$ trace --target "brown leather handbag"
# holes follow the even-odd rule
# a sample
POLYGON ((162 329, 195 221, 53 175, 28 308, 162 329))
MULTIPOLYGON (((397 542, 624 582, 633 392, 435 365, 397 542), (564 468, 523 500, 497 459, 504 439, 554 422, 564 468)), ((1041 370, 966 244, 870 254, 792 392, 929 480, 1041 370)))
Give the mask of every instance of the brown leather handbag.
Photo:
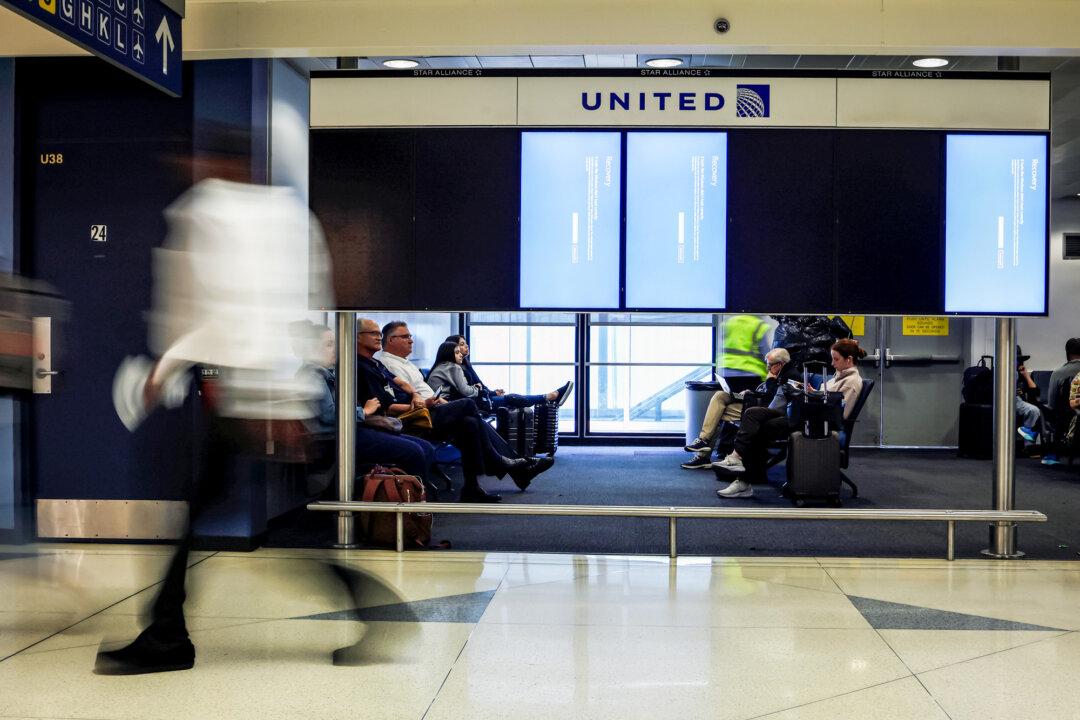
MULTIPOLYGON (((363 502, 426 503, 425 487, 419 477, 407 474, 397 467, 376 466, 364 476, 362 498, 363 502)), ((392 547, 396 545, 396 513, 360 513, 360 524, 369 542, 392 547)), ((403 514, 404 547, 426 548, 430 542, 432 530, 432 514, 419 512, 403 514)))

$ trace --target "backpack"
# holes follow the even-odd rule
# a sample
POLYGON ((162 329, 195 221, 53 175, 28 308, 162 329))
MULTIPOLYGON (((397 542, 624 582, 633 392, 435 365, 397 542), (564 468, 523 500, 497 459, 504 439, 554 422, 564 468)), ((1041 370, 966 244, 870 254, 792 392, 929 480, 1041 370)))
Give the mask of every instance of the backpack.
MULTIPOLYGON (((367 502, 426 503, 425 487, 419 477, 407 474, 397 467, 374 466, 363 478, 362 501, 367 502)), ((360 513, 360 524, 369 542, 376 544, 396 546, 396 513, 378 513, 360 513)), ((425 548, 430 543, 432 528, 432 515, 428 513, 405 513, 403 517, 404 547, 425 548)))
POLYGON ((993 357, 983 355, 979 360, 977 364, 966 369, 963 374, 962 385, 962 395, 964 402, 974 404, 989 405, 993 404, 993 384, 994 380, 993 363, 993 357), (989 367, 986 360, 990 360, 989 367))

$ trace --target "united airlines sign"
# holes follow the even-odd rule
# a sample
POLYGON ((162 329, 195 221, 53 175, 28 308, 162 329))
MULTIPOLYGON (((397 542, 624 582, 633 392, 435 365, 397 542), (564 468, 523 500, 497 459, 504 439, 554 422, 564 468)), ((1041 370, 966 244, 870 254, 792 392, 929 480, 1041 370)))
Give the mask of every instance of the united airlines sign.
POLYGON ((1049 82, 1043 77, 1006 79, 996 77, 884 79, 866 73, 832 76, 746 76, 700 72, 692 74, 517 74, 469 68, 468 75, 441 76, 430 70, 408 77, 386 73, 313 73, 311 85, 311 127, 406 127, 410 126, 473 127, 728 127, 1020 129, 1044 129, 1049 127, 1049 82))
MULTIPOLYGON (((726 103, 724 95, 718 92, 681 92, 677 93, 660 91, 648 92, 592 92, 581 92, 581 106, 588 111, 598 111, 606 104, 609 110, 644 111, 653 107, 660 111, 695 111, 700 107, 708 112, 723 110, 726 103)), ((736 117, 769 118, 770 92, 768 84, 743 85, 739 84, 736 90, 736 117)))
POLYGON ((831 126, 835 119, 836 81, 830 78, 772 78, 750 79, 707 77, 650 77, 627 78, 575 78, 519 77, 518 111, 520 124, 545 125, 708 125, 831 126))

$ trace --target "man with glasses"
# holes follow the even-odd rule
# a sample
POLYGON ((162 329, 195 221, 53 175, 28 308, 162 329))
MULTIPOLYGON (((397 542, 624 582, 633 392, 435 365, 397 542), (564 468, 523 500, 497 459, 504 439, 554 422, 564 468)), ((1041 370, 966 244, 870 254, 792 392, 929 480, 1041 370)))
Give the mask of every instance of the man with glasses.
MULTIPOLYGON (((686 469, 707 469, 712 467, 712 454, 723 422, 738 422, 741 416, 743 405, 741 398, 726 391, 716 391, 711 399, 698 438, 683 448, 688 452, 696 453, 695 457, 680 466, 686 469)), ((770 405, 774 402, 784 369, 790 361, 790 355, 786 349, 776 348, 765 354, 764 358, 768 373, 763 383, 758 386, 755 393, 762 394, 770 405)))
POLYGON ((551 458, 529 459, 517 457, 501 438, 482 418, 472 399, 448 401, 439 398, 425 381, 419 368, 407 360, 415 343, 406 323, 390 322, 380 332, 376 323, 369 319, 362 319, 358 333, 358 404, 375 397, 381 401, 380 411, 392 416, 400 415, 412 409, 427 407, 431 415, 433 439, 451 441, 461 453, 465 481, 460 500, 464 502, 500 502, 501 496, 487 492, 480 486, 478 477, 485 474, 497 477, 510 476, 520 489, 525 489, 535 476, 552 466, 551 458))

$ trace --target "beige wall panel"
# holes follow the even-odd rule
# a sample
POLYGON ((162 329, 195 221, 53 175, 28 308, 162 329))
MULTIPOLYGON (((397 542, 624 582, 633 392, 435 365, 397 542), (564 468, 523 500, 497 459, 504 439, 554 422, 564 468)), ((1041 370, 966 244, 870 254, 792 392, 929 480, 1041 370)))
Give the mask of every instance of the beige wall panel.
POLYGON ((0 7, 0 57, 57 56, 82 56, 90 54, 76 45, 47 29, 5 8, 0 7))
POLYGON ((835 78, 641 77, 581 78, 523 77, 518 80, 519 124, 546 126, 768 126, 833 127, 835 120, 835 78), (736 86, 743 83, 768 85, 770 89, 770 113, 768 118, 736 117, 736 86), (611 108, 610 93, 630 94, 630 110, 611 108), (724 98, 724 106, 717 110, 705 110, 706 93, 718 93, 724 98), (678 93, 693 93, 695 110, 678 110, 678 93), (582 93, 586 93, 589 104, 594 104, 597 91, 601 94, 601 107, 592 111, 583 108, 582 93), (665 102, 666 110, 660 110, 658 100, 651 95, 655 92, 673 93, 665 102), (645 93, 646 109, 640 110, 640 93, 645 93))
POLYGON ((316 78, 311 81, 310 127, 462 126, 479 125, 514 125, 516 121, 516 77, 498 78, 316 78))
POLYGON ((969 81, 885 78, 839 79, 837 85, 837 126, 842 127, 932 128, 1005 130, 1014 129, 1049 130, 1050 110, 1050 85, 1048 81, 1027 81, 973 80, 969 81))

